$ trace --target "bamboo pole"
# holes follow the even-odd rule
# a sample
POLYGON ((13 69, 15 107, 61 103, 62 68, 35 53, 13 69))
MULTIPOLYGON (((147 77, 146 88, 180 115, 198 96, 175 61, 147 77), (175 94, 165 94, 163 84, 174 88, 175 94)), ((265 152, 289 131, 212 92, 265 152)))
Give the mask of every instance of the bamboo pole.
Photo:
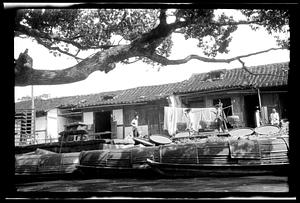
POLYGON ((32 116, 31 120, 32 118, 31 122, 32 132, 34 143, 36 142, 35 131, 35 108, 34 97, 33 84, 31 87, 31 93, 32 105, 32 109, 31 107, 32 111, 32 115, 31 118, 32 116))

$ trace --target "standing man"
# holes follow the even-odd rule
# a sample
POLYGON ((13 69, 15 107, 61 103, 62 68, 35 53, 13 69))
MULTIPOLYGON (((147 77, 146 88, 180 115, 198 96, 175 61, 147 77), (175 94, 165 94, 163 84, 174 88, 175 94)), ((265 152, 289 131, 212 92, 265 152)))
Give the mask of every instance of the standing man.
POLYGON ((217 112, 216 113, 216 122, 218 127, 218 131, 221 132, 223 132, 223 124, 222 109, 222 104, 220 103, 216 105, 217 112))
POLYGON ((255 115, 255 119, 256 127, 260 127, 261 124, 260 111, 258 106, 256 106, 255 115))
POLYGON ((216 120, 215 120, 217 124, 218 128, 219 133, 220 132, 224 132, 224 125, 227 132, 227 130, 226 121, 227 123, 226 117, 223 111, 223 102, 222 104, 220 99, 219 102, 215 107, 216 107, 216 120))
POLYGON ((138 118, 139 118, 137 113, 135 113, 135 115, 132 121, 131 122, 132 129, 133 133, 133 137, 139 137, 139 133, 137 128, 138 126, 138 118))
POLYGON ((270 115, 270 119, 271 125, 274 125, 279 126, 279 115, 275 108, 274 109, 273 107, 272 112, 270 115))

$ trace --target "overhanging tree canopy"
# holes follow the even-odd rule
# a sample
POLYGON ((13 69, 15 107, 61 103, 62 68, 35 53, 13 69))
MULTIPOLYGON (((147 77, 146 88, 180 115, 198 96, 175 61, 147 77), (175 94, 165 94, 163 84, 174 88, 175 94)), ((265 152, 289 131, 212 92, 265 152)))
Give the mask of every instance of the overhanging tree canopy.
POLYGON ((215 59, 216 53, 227 53, 232 33, 237 29, 238 25, 250 25, 254 30, 263 26, 270 34, 274 32, 289 32, 289 14, 287 10, 239 10, 246 17, 242 20, 236 20, 224 14, 215 16, 215 9, 95 9, 21 9, 16 12, 14 32, 15 37, 31 37, 55 55, 65 54, 75 58, 78 62, 75 66, 60 70, 32 69, 32 60, 26 49, 15 62, 15 86, 40 85, 51 85, 71 83, 86 79, 91 73, 98 70, 108 72, 114 69, 119 62, 128 64, 141 59, 146 63, 156 63, 162 65, 174 65, 186 63, 192 59, 196 59, 206 62, 219 62, 228 63, 238 59, 245 68, 242 58, 276 49, 289 49, 289 37, 277 40, 279 47, 270 47, 270 49, 226 59, 215 59), (182 33, 186 39, 193 38, 198 40, 198 46, 203 49, 206 56, 190 55, 182 59, 172 60, 167 58, 171 55, 172 42, 171 33, 182 33), (97 52, 86 58, 80 58, 78 54, 82 51, 93 49, 97 52), (115 41, 117 35, 122 39, 115 41), (168 22, 169 17, 174 20, 168 22))

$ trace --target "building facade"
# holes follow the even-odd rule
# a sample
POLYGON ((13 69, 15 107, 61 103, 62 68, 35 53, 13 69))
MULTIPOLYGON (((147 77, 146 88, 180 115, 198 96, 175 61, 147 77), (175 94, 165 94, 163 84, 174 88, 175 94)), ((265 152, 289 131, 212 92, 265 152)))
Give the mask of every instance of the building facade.
MULTIPOLYGON (((97 94, 41 100, 35 101, 37 114, 36 117, 36 132, 41 129, 45 129, 46 134, 43 136, 48 138, 51 137, 51 141, 57 140, 60 132, 64 131, 66 125, 77 122, 86 124, 88 133, 91 139, 95 138, 100 139, 123 139, 132 132, 132 128, 130 124, 136 112, 139 116, 139 130, 141 135, 144 136, 163 133, 163 123, 164 107, 169 105, 170 100, 169 97, 182 83, 172 83, 172 84, 138 87, 120 91, 105 92, 97 94)), ((23 101, 15 104, 16 115, 23 110, 30 107, 32 101, 23 101)), ((41 140, 46 140, 36 134, 35 137, 41 140)), ((17 118, 14 120, 17 122, 17 118)))
MULTIPOLYGON (((168 106, 177 107, 202 108, 214 107, 218 102, 222 102, 226 116, 238 116, 241 126, 256 127, 255 114, 256 110, 260 110, 261 124, 269 124, 269 115, 272 108, 277 109, 281 118, 287 118, 288 78, 289 63, 278 63, 266 65, 250 67, 246 70, 241 68, 233 69, 225 69, 204 73, 192 75, 188 80, 176 83, 151 86, 147 86, 96 94, 40 100, 35 100, 35 143, 50 142, 58 141, 59 133, 64 131, 66 125, 76 122, 81 122, 87 125, 87 129, 91 138, 108 139, 124 139, 132 130, 130 125, 135 113, 139 113, 139 129, 142 136, 147 136, 155 134, 168 134, 163 128, 164 120, 164 107, 168 106)), ((15 111, 17 116, 26 109, 30 109, 31 101, 23 101, 15 104, 15 111)), ((15 137, 17 142, 26 140, 26 136, 21 136, 22 132, 16 127, 15 137)), ((15 117, 16 126, 27 123, 19 117, 15 117)))
POLYGON ((239 117, 242 126, 252 127, 256 127, 255 116, 255 111, 260 110, 261 124, 269 124, 269 115, 274 107, 279 113, 281 119, 287 119, 288 93, 288 77, 289 63, 278 63, 266 65, 250 67, 246 70, 240 68, 234 69, 215 71, 207 73, 195 74, 182 86, 174 94, 178 96, 182 102, 184 106, 192 108, 197 108, 214 107, 220 100, 223 104, 224 111, 227 116, 235 115, 239 117))

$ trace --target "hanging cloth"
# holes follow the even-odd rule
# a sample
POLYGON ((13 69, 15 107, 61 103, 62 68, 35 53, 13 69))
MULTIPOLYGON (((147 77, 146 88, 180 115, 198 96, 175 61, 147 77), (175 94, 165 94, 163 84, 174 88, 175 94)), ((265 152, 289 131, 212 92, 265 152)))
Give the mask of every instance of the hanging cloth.
POLYGON ((216 116, 216 109, 214 108, 192 108, 190 114, 191 121, 192 123, 192 127, 194 131, 198 131, 198 130, 203 128, 204 126, 201 125, 201 123, 209 122, 213 122, 215 120, 216 116))
POLYGON ((172 135, 176 134, 177 130, 177 124, 180 123, 186 123, 187 129, 197 131, 201 128, 203 128, 203 126, 201 126, 201 122, 212 122, 215 120, 216 116, 216 109, 214 108, 190 108, 190 112, 186 114, 185 110, 189 108, 168 107, 164 107, 164 130, 167 130, 170 135, 172 135))
POLYGON ((185 108, 169 107, 164 107, 164 130, 167 130, 170 135, 172 135, 176 134, 177 128, 177 124, 178 122, 182 122, 186 123, 187 121, 187 120, 184 115, 184 112, 185 108))

